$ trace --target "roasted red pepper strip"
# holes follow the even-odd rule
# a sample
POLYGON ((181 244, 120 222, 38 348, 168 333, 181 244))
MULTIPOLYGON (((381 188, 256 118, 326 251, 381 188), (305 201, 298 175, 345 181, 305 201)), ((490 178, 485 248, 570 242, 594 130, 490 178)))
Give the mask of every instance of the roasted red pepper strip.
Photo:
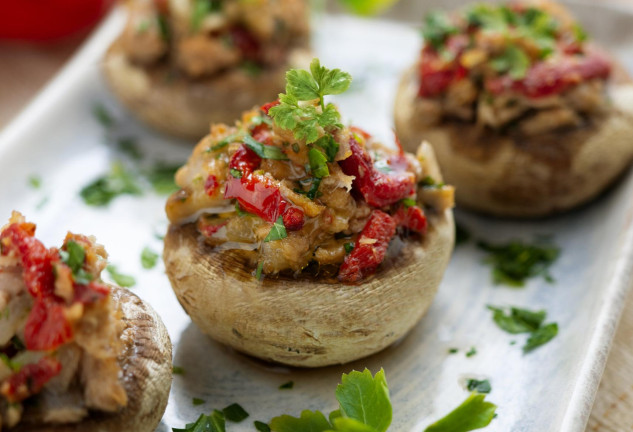
POLYGON ((283 214, 283 221, 285 228, 289 231, 296 231, 301 230, 304 224, 304 212, 297 207, 289 206, 283 214))
POLYGON ((369 205, 376 207, 382 207, 393 204, 414 194, 415 190, 415 177, 413 173, 406 171, 407 163, 405 157, 395 157, 390 159, 390 166, 393 170, 388 173, 382 172, 374 168, 372 160, 365 150, 358 144, 353 136, 350 140, 351 157, 338 162, 344 173, 355 177, 352 187, 361 194, 369 205))
POLYGON ((427 226, 427 220, 423 210, 420 207, 412 206, 405 209, 402 205, 393 217, 397 225, 408 229, 411 231, 423 234, 426 232, 427 226))
POLYGON ((278 188, 271 180, 264 176, 252 173, 242 174, 240 179, 229 176, 226 183, 225 199, 237 199, 241 207, 246 211, 254 214, 269 222, 274 223, 284 211, 287 204, 286 200, 282 196, 278 188))
POLYGON ((7 399, 11 403, 19 402, 27 398, 32 395, 39 393, 43 386, 54 377, 60 373, 62 366, 58 361, 49 357, 43 357, 36 363, 24 366, 17 372, 12 375, 4 381, 0 387, 1 392, 7 399))
POLYGON ((73 336, 72 328, 67 320, 64 312, 65 306, 54 300, 36 299, 26 322, 24 332, 24 336, 26 348, 30 350, 41 351, 53 350, 71 340, 73 336))
POLYGON ((268 103, 261 106, 260 108, 267 116, 268 114, 270 109, 275 106, 279 105, 281 103, 279 99, 276 100, 268 103))
POLYGON ((373 273, 384 259, 390 242, 396 231, 396 223, 393 218, 386 213, 379 210, 374 210, 355 243, 354 249, 345 258, 343 263, 340 268, 338 278, 342 282, 356 282, 373 273))
POLYGON ((462 66, 459 60, 460 55, 468 45, 468 39, 466 35, 458 35, 448 38, 446 45, 446 51, 451 54, 453 60, 446 62, 432 46, 427 44, 422 51, 419 74, 420 74, 420 80, 419 97, 434 97, 440 95, 448 88, 450 84, 467 76, 467 69, 462 66))
POLYGON ((255 62, 260 62, 262 52, 260 43, 249 30, 241 26, 236 26, 229 30, 233 44, 241 53, 243 58, 255 62))
POLYGON ((537 98, 549 96, 560 93, 575 85, 590 79, 606 79, 610 75, 612 65, 607 56, 595 50, 588 52, 586 56, 566 56, 554 62, 542 62, 535 65, 528 70, 526 75, 523 79, 515 81, 509 75, 489 80, 485 84, 487 90, 493 94, 499 94, 505 91, 512 90, 531 98, 537 98))
POLYGON ((205 193, 209 196, 213 196, 219 185, 219 183, 215 175, 210 174, 207 178, 204 185, 205 193))
POLYGON ((106 285, 100 282, 92 281, 87 285, 74 284, 74 288, 75 294, 73 300, 74 303, 91 304, 95 303, 107 297, 110 293, 110 288, 106 285))
POLYGON ((243 174, 247 174, 251 173, 257 169, 261 163, 261 158, 253 151, 244 145, 242 144, 238 150, 232 155, 229 164, 229 169, 237 169, 243 174))

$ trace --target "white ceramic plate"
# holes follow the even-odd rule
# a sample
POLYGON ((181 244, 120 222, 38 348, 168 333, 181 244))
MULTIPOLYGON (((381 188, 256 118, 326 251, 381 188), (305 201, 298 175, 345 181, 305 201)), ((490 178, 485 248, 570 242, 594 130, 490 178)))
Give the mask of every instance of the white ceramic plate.
MULTIPOLYGON (((628 175, 601 199, 578 211, 551 219, 532 222, 510 222, 458 212, 458 218, 478 238, 498 243, 514 238, 532 240, 535 234, 552 234, 563 253, 551 271, 557 282, 551 285, 540 279, 531 280, 523 290, 492 285, 489 268, 481 264, 484 255, 471 243, 457 248, 437 297, 427 316, 403 341, 375 356, 347 365, 315 370, 298 370, 264 364, 231 351, 206 338, 193 326, 178 304, 161 265, 152 270, 142 270, 139 255, 146 245, 159 252, 162 246, 154 234, 166 230, 163 206, 165 198, 149 192, 142 197, 121 196, 105 209, 86 207, 78 196, 80 188, 108 170, 111 161, 123 158, 112 143, 114 136, 136 136, 148 160, 184 161, 191 147, 160 136, 135 122, 106 89, 99 72, 100 57, 123 24, 123 12, 116 11, 38 98, 0 137, 0 220, 6 220, 12 209, 18 209, 39 225, 39 234, 48 245, 59 244, 67 230, 96 235, 120 270, 137 276, 136 293, 151 303, 165 321, 174 344, 174 364, 185 369, 185 375, 175 376, 169 404, 159 431, 180 427, 200 414, 238 402, 252 415, 242 425, 229 424, 229 431, 253 431, 252 420, 267 420, 282 413, 297 415, 303 408, 329 411, 337 407, 333 393, 342 373, 367 367, 374 372, 384 366, 390 386, 394 410, 393 431, 419 431, 458 405, 468 396, 462 385, 464 377, 489 377, 493 389, 488 398, 500 407, 488 431, 582 431, 586 423, 627 289, 630 284, 633 261, 633 175, 628 175), (549 321, 558 322, 561 331, 553 341, 525 356, 520 349, 526 336, 511 336, 496 328, 486 304, 547 309, 549 321), (109 137, 91 113, 96 103, 105 105, 118 122, 109 137), (26 178, 37 173, 44 183, 40 190, 30 189, 26 178), (279 385, 292 379, 296 384, 293 390, 278 390, 279 385), (207 401, 201 406, 193 406, 192 397, 207 401), (475 357, 464 356, 473 345, 477 350, 475 357), (460 352, 449 356, 448 352, 453 346, 460 352)), ((390 22, 328 16, 316 26, 315 47, 324 64, 350 71, 357 79, 351 92, 337 100, 346 118, 391 142, 391 106, 398 74, 414 59, 419 48, 418 32, 406 25, 390 22)), ((627 52, 633 45, 633 15, 593 6, 573 7, 589 28, 622 59, 633 59, 627 52)), ((416 20, 422 15, 410 13, 407 18, 416 20)))

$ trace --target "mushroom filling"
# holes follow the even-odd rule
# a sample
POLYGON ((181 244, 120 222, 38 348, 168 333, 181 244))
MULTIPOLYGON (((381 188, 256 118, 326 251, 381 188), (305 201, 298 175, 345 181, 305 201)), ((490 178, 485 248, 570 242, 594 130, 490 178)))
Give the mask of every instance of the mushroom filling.
POLYGON ((415 103, 416 117, 430 126, 448 120, 468 122, 499 131, 509 131, 531 136, 563 128, 578 127, 589 123, 591 116, 599 115, 607 104, 605 84, 611 73, 611 62, 607 55, 588 42, 586 33, 563 6, 545 0, 528 2, 515 2, 504 5, 475 4, 452 14, 434 13, 427 16, 423 28, 424 44, 418 65, 419 91, 415 103))
POLYGON ((431 150, 428 144, 422 145, 417 157, 383 146, 362 129, 342 126, 336 106, 323 103, 323 94, 337 94, 348 88, 351 77, 338 69, 327 70, 314 59, 310 72, 293 70, 288 73, 286 92, 279 100, 245 113, 235 126, 216 124, 211 127, 211 133, 200 141, 186 165, 177 172, 176 182, 182 188, 169 198, 166 209, 170 222, 177 224, 195 221, 200 234, 219 251, 229 250, 246 258, 256 276, 284 273, 298 275, 303 271, 321 269, 344 282, 355 282, 374 272, 384 259, 392 239, 398 234, 405 236, 424 236, 427 230, 426 211, 442 212, 453 205, 453 188, 443 184, 431 161, 431 150), (303 79, 307 87, 295 85, 303 79))
POLYGON ((119 340, 123 327, 110 295, 110 288, 101 281, 100 274, 106 264, 107 252, 90 237, 68 233, 61 248, 47 248, 34 237, 36 225, 26 222, 21 214, 14 212, 9 223, 0 230, 0 429, 13 427, 22 421, 26 423, 76 423, 88 416, 90 410, 115 412, 127 405, 127 395, 121 383, 121 369, 116 359, 122 348, 119 340))
POLYGON ((168 65, 170 69, 189 79, 207 78, 229 70, 240 69, 250 75, 256 75, 263 69, 284 64, 292 48, 305 46, 308 40, 309 26, 305 1, 301 0, 133 0, 130 5, 130 14, 120 41, 126 55, 130 61, 149 68, 159 65, 168 65))

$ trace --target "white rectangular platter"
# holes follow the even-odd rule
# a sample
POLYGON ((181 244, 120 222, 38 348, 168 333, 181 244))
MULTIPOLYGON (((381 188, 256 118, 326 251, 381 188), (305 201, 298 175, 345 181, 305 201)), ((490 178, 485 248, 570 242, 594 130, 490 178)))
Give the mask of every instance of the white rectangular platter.
MULTIPOLYGON (((15 208, 37 223, 40 237, 49 245, 59 245, 67 230, 95 235, 110 253, 111 261, 121 271, 136 276, 134 292, 150 303, 164 319, 174 345, 174 364, 184 369, 186 374, 175 376, 167 410, 158 431, 165 432, 194 420, 199 415, 238 402, 252 415, 242 424, 228 424, 228 431, 253 431, 252 420, 266 421, 279 414, 298 415, 303 408, 327 411, 337 408, 333 393, 342 373, 367 367, 374 372, 384 367, 390 386, 394 411, 393 431, 419 431, 460 404, 468 394, 463 387, 464 377, 486 377, 493 386, 488 399, 498 405, 498 415, 486 430, 500 432, 582 431, 585 426, 626 294, 630 285, 633 263, 633 172, 629 173, 602 198, 580 210, 550 219, 527 222, 497 220, 458 211, 457 218, 476 238, 498 243, 517 238, 531 241, 535 235, 551 235, 563 253, 552 269, 555 284, 534 278, 522 290, 492 285, 490 271, 473 242, 457 247, 437 297, 427 316, 403 341, 375 356, 347 365, 315 370, 301 370, 263 364, 219 345, 202 335, 185 315, 172 292, 162 265, 148 271, 141 268, 140 255, 145 246, 160 252, 162 245, 156 234, 165 232, 167 222, 163 209, 165 198, 148 190, 142 197, 121 196, 105 208, 86 207, 78 196, 81 188, 107 171, 114 160, 126 160, 113 143, 118 136, 136 137, 148 161, 184 162, 192 145, 166 138, 137 123, 115 100, 103 83, 99 69, 101 56, 124 22, 124 11, 115 11, 76 56, 17 120, 0 135, 0 221, 6 220, 15 208), (525 336, 510 336, 495 326, 486 304, 548 310, 548 320, 559 323, 560 333, 553 341, 529 354, 521 354, 525 336), (117 123, 108 134, 92 114, 95 104, 104 104, 117 123), (41 189, 29 188, 27 178, 35 174, 42 178, 41 189), (293 390, 278 390, 279 385, 292 379, 295 383, 293 390), (197 407, 191 403, 194 397, 206 401, 197 407), (464 356, 471 347, 476 347, 477 355, 464 356), (460 352, 450 355, 447 351, 455 346, 460 352)), ((323 64, 348 71, 356 78, 350 93, 337 99, 345 118, 387 140, 392 142, 392 102, 399 73, 415 59, 420 43, 417 30, 403 23, 324 15, 315 24, 314 46, 323 64)), ((591 32, 633 68, 633 14, 587 5, 572 7, 591 32)), ((422 19, 418 12, 408 15, 409 21, 422 19)))

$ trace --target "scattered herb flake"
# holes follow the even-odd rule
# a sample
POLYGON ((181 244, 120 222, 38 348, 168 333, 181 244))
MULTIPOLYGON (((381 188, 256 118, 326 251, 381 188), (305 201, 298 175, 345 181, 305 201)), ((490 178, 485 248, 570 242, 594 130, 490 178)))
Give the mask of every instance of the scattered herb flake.
POLYGON ((525 76, 530 65, 530 59, 523 49, 516 45, 513 44, 508 46, 504 52, 490 61, 490 66, 496 71, 500 73, 508 73, 512 79, 519 80, 525 76))
POLYGON ((95 206, 106 206, 115 198, 121 195, 127 194, 132 195, 141 195, 141 190, 136 179, 131 172, 127 171, 121 162, 114 162, 109 173, 95 180, 81 189, 80 195, 86 205, 95 206))
POLYGON ((103 126, 106 128, 110 128, 114 124, 114 120, 112 116, 103 104, 98 103, 94 105, 93 109, 93 113, 95 117, 99 122, 103 126))
POLYGON ((425 41, 429 43, 438 51, 443 45, 447 37, 458 32, 457 28, 451 21, 448 15, 443 12, 435 11, 426 15, 424 19, 424 24, 422 32, 422 35, 425 41))
POLYGON ((247 413, 242 406, 236 403, 233 403, 222 410, 226 420, 236 423, 242 422, 244 420, 249 417, 248 411, 247 413))
POLYGON ((205 400, 198 398, 193 397, 192 402, 194 406, 198 406, 204 404, 205 402, 205 400))
POLYGON ((252 137, 250 135, 246 135, 243 139, 244 144, 253 151, 259 156, 264 159, 283 160, 288 160, 287 156, 283 152, 280 148, 270 145, 266 145, 257 141, 252 137))
POLYGON ((239 169, 233 168, 231 168, 230 171, 230 175, 235 178, 239 179, 242 178, 242 173, 239 169))
POLYGON ((163 162, 159 162, 144 173, 152 186, 155 192, 162 195, 167 195, 173 193, 179 189, 174 180, 174 176, 182 164, 170 164, 163 162))
POLYGON ((448 353, 450 354, 454 354, 458 353, 459 350, 456 348, 449 348, 448 353))
POLYGON ((173 366, 172 369, 172 373, 175 375, 184 375, 185 371, 184 368, 183 368, 179 366, 173 366))
POLYGON ((262 279, 263 263, 264 262, 259 262, 256 270, 255 277, 256 280, 260 280, 262 279))
POLYGON ((465 353, 466 357, 471 357, 477 354, 477 351, 475 347, 471 347, 469 351, 465 353))
POLYGON ((488 394, 491 390, 491 386, 489 380, 468 379, 466 386, 469 391, 476 391, 477 393, 488 394))
POLYGON ((330 162, 334 162, 336 156, 339 150, 339 145, 336 141, 331 135, 327 134, 318 139, 314 144, 316 146, 321 147, 324 151, 328 161, 330 162))
POLYGON ((191 27, 194 32, 200 30, 202 23, 207 15, 212 12, 217 12, 221 9, 221 5, 220 0, 194 0, 193 5, 191 17, 191 27))
POLYGON ((225 419, 223 413, 215 409, 210 415, 201 414, 196 422, 187 424, 184 429, 172 428, 172 432, 225 432, 225 419))
POLYGON ((264 242, 268 242, 283 239, 287 237, 287 232, 285 226, 283 222, 283 217, 279 216, 277 220, 273 225, 270 232, 264 240, 264 242))
POLYGON ((551 323, 543 326, 531 334, 523 348, 524 353, 527 353, 545 344, 554 338, 558 333, 558 323, 551 323))
POLYGON ((152 251, 149 247, 145 247, 141 254, 141 263, 143 268, 147 269, 151 269, 155 267, 157 263, 159 257, 158 253, 152 251))
POLYGON ((128 288, 133 287, 136 283, 135 278, 129 275, 124 274, 119 272, 114 265, 109 265, 105 268, 112 279, 117 285, 121 287, 128 288))
POLYGON ((137 142, 135 138, 129 137, 126 137, 118 139, 117 144, 119 150, 124 153, 132 159, 138 161, 142 159, 144 155, 140 149, 137 142))
POLYGON ((288 381, 288 382, 281 384, 279 387, 280 390, 285 389, 292 389, 294 386, 294 381, 288 381))
POLYGON ((344 243, 344 245, 345 253, 347 254, 351 253, 355 246, 354 243, 350 242, 346 243, 344 243))
POLYGON ((489 253, 485 261, 493 266, 492 273, 494 283, 518 287, 524 286, 526 279, 542 275, 548 280, 552 279, 548 272, 548 268, 554 263, 559 256, 560 252, 559 248, 551 243, 542 241, 531 245, 516 240, 504 245, 493 245, 486 242, 479 242, 477 247, 489 253))
POLYGON ((462 404, 444 417, 426 428, 423 432, 465 432, 483 428, 489 425, 495 415, 496 405, 485 401, 485 395, 473 392, 462 404))
POLYGON ((60 250, 59 252, 62 262, 68 265, 71 270, 75 282, 81 285, 86 285, 94 279, 92 275, 84 270, 83 266, 85 258, 85 251, 83 247, 74 241, 71 240, 66 243, 65 250, 60 250))
POLYGON ((401 201, 405 209, 408 208, 413 207, 417 205, 416 200, 412 198, 406 198, 402 200, 401 201))
POLYGON ((271 432, 271 431, 270 427, 266 423, 259 421, 254 421, 254 426, 258 432, 271 432))
POLYGON ((544 310, 534 311, 512 307, 508 314, 504 309, 492 306, 488 306, 487 308, 493 312, 493 319, 498 326, 503 330, 511 334, 528 333, 532 332, 538 329, 546 317, 546 313, 544 310))
POLYGON ((310 166, 311 171, 315 177, 319 178, 323 178, 329 176, 329 170, 327 164, 327 159, 325 155, 319 150, 312 147, 309 151, 308 155, 310 166))
POLYGON ((28 179, 28 185, 34 189, 38 189, 41 187, 42 183, 41 177, 38 175, 31 175, 28 179))

